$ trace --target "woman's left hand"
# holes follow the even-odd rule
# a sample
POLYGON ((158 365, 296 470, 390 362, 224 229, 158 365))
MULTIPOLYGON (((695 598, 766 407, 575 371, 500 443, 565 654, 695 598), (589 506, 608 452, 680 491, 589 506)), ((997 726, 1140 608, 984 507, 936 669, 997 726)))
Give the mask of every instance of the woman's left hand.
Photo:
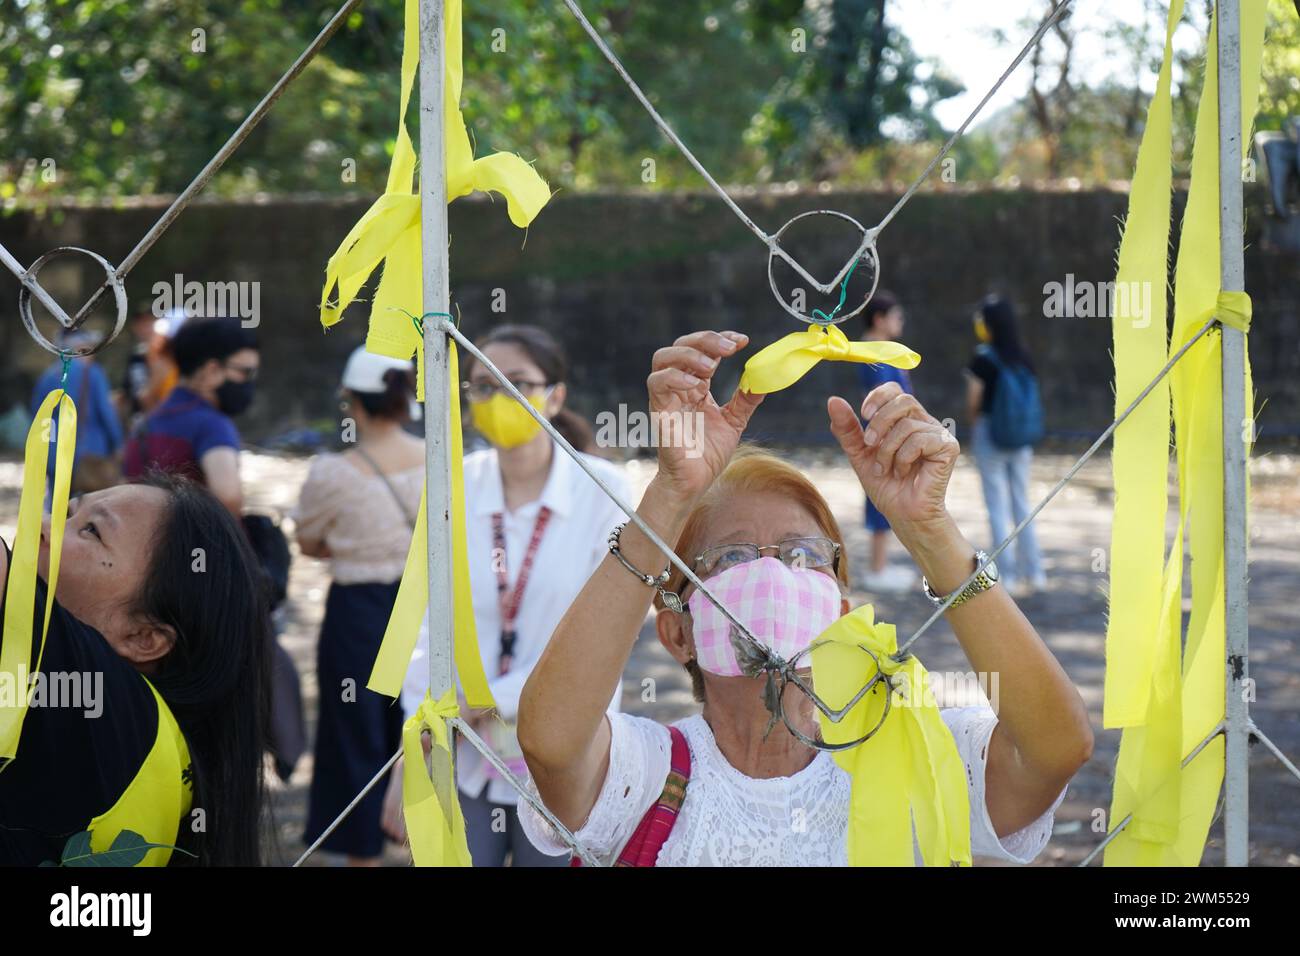
POLYGON ((841 445, 867 494, 901 537, 911 530, 925 531, 951 521, 946 506, 946 490, 960 449, 956 438, 922 407, 915 397, 902 391, 898 384, 890 382, 873 389, 862 403, 862 418, 869 422, 864 430, 848 402, 837 396, 827 401, 832 431, 841 445))

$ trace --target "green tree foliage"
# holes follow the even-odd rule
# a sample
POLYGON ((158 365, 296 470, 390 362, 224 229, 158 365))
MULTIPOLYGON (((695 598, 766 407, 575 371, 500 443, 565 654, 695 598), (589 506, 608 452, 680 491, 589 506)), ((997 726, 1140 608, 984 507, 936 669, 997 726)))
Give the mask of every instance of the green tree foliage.
MULTIPOLYGON (((186 184, 334 12, 334 4, 288 0, 0 0, 0 180, 0 199, 29 191, 92 197, 176 191, 186 184), (52 164, 57 177, 35 175, 52 164)), ((936 128, 927 105, 956 87, 919 62, 903 38, 882 19, 885 0, 676 0, 672 3, 585 0, 583 7, 691 148, 723 180, 784 177, 838 152, 880 142, 891 120, 912 136, 936 128)), ((514 149, 534 160, 554 185, 581 188, 627 184, 698 185, 695 178, 560 3, 501 0, 490 5, 469 3, 465 12, 465 114, 479 151, 514 149)), ((213 186, 218 193, 279 192, 372 193, 382 188, 393 144, 402 16, 402 0, 367 0, 352 16, 222 171, 213 186)))
MULTIPOLYGON (((337 9, 337 0, 0 0, 0 200, 173 193, 189 182, 337 9)), ((582 6, 668 120, 721 182, 911 180, 943 138, 932 107, 962 89, 939 65, 920 58, 890 18, 897 0, 582 0, 582 6)), ((558 188, 697 188, 701 181, 655 126, 558 0, 466 0, 464 112, 478 151, 518 150, 558 188)), ((209 189, 219 195, 276 192, 371 196, 383 188, 394 142, 403 0, 365 0, 232 158, 209 189)), ((1107 55, 1120 71, 1101 79, 1068 64, 1072 28, 1067 20, 1024 71, 1039 70, 1038 92, 971 130, 953 152, 963 184, 993 179, 1075 177, 1088 181, 1120 179, 1130 174, 1163 37, 1165 0, 1141 0, 1145 22, 1107 31, 1107 55)), ((1293 0, 1271 0, 1259 128, 1279 128, 1284 117, 1300 113, 1300 30, 1293 0)), ((1176 156, 1188 157, 1211 1, 1189 2, 1175 69, 1176 156)), ((1053 2, 1037 0, 1021 23, 990 26, 1010 55, 1053 2)))

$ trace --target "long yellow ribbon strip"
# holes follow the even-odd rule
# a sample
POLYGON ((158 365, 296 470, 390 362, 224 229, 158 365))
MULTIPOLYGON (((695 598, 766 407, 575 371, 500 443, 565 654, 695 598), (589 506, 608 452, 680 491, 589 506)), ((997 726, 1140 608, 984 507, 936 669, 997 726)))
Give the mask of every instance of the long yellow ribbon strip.
MULTIPOLYGON (((453 599, 455 634, 453 649, 457 672, 468 703, 475 708, 495 707, 484 671, 478 646, 468 571, 464 489, 462 467, 463 453, 458 388, 459 376, 457 351, 453 342, 449 344, 450 379, 453 385, 451 400, 450 451, 452 478, 451 508, 453 568, 453 599)), ((427 496, 422 494, 416 523, 397 597, 367 686, 372 690, 393 697, 398 697, 428 604, 427 496)))
MULTIPOLYGON (((417 157, 405 123, 419 58, 419 25, 417 0, 406 0, 398 133, 386 191, 356 224, 329 261, 321 304, 321 319, 326 328, 337 322, 377 265, 384 263, 383 274, 371 309, 366 346, 372 352, 398 358, 418 358, 417 398, 424 399, 422 338, 407 312, 418 302, 423 313, 420 194, 413 184, 417 157)), ((499 153, 475 160, 459 104, 462 85, 461 3, 451 0, 445 5, 445 122, 447 201, 477 190, 496 191, 504 195, 512 222, 521 227, 528 225, 549 199, 550 190, 535 170, 515 154, 499 153)), ((477 645, 466 553, 457 349, 449 342, 451 432, 450 443, 452 498, 455 657, 458 675, 469 703, 477 708, 493 706, 477 645)), ((378 692, 397 697, 427 606, 427 503, 423 495, 399 592, 368 686, 378 692)))
MULTIPOLYGON (((892 659, 897 650, 896 630, 893 624, 875 623, 873 606, 865 605, 840 618, 818 638, 811 655, 815 691, 832 707, 852 699, 875 673, 875 664, 860 648, 870 648, 893 683, 892 709, 877 732, 862 745, 834 753, 835 760, 852 778, 847 851, 851 866, 914 866, 913 827, 925 866, 970 865, 969 797, 964 769, 953 738, 932 698, 927 671, 913 655, 900 662, 892 659)), ((817 711, 824 741, 841 744, 862 737, 880 720, 886 690, 882 681, 837 724, 817 711)))
MULTIPOLYGON (((417 400, 425 400, 423 339, 409 315, 416 304, 424 315, 421 237, 421 194, 414 184, 416 153, 405 122, 419 59, 419 14, 417 0, 406 0, 398 132, 385 192, 359 220, 328 261, 320 308, 322 324, 327 328, 337 322, 380 262, 385 268, 371 308, 365 347, 373 353, 404 359, 417 356, 417 400)), ((460 0, 446 0, 444 27, 444 124, 446 190, 448 202, 477 190, 502 193, 513 224, 525 228, 550 198, 550 190, 535 170, 515 154, 499 153, 475 160, 460 106, 462 83, 462 16, 460 0)), ((430 728, 438 746, 451 751, 445 720, 458 712, 454 687, 433 707, 427 702, 407 724, 403 735, 406 760, 403 792, 407 823, 416 863, 470 865, 455 787, 442 810, 426 773, 419 745, 420 729, 430 728)), ((494 707, 478 647, 467 561, 458 357, 455 343, 449 342, 450 461, 453 582, 453 647, 458 680, 471 707, 494 707)), ((368 685, 371 690, 397 697, 427 609, 427 488, 423 494, 399 590, 368 685)))
POLYGON ((436 702, 427 694, 419 708, 404 724, 402 738, 404 763, 403 778, 403 804, 408 835, 414 863, 418 866, 471 866, 471 860, 467 845, 464 822, 453 783, 445 806, 439 797, 425 766, 425 758, 421 737, 424 730, 430 731, 434 747, 446 752, 444 757, 435 753, 436 758, 450 760, 453 771, 446 779, 454 780, 454 753, 446 721, 459 713, 455 691, 452 687, 436 702))
MULTIPOLYGON (((1112 544, 1111 628, 1108 634, 1105 726, 1124 726, 1110 816, 1112 827, 1131 812, 1134 820, 1106 850, 1106 865, 1196 865, 1200 860, 1223 776, 1223 740, 1217 737, 1183 770, 1179 763, 1222 720, 1224 712, 1223 467, 1221 336, 1212 332, 1194 344, 1170 374, 1177 442, 1180 519, 1158 591, 1152 586, 1150 566, 1135 572, 1148 591, 1133 605, 1132 580, 1121 585, 1120 555, 1163 545, 1165 507, 1142 524, 1145 539, 1117 508, 1126 495, 1152 497, 1158 482, 1165 502, 1167 414, 1157 426, 1126 423, 1125 461, 1117 441, 1115 473, 1117 505, 1112 544), (1192 514, 1192 606, 1185 651, 1181 647, 1183 538, 1192 514), (1141 446, 1146 445, 1145 490, 1129 468, 1142 460, 1141 446)), ((1191 184, 1175 274, 1175 314, 1168 355, 1185 344, 1211 314, 1243 332, 1249 328, 1251 306, 1245 293, 1221 293, 1219 248, 1217 28, 1212 28, 1197 122, 1191 184)), ((1244 0, 1241 9, 1242 143, 1246 143, 1257 105, 1265 13, 1265 0, 1244 0)), ((1130 216, 1124 242, 1152 242, 1163 258, 1168 224, 1166 215, 1130 216)), ((1168 83, 1159 85, 1142 147, 1151 138, 1167 151, 1171 127, 1168 83)), ((1121 361, 1131 359, 1134 337, 1115 317, 1117 376, 1121 361)), ((1163 310, 1148 335, 1164 340, 1163 310)), ((1249 363, 1245 367, 1247 408, 1252 407, 1249 363)), ((1135 177, 1132 191, 1155 187, 1135 177)), ((1170 10, 1169 35, 1178 24, 1175 9, 1170 10)), ((1241 441, 1249 443, 1251 430, 1243 423, 1241 441)), ((1155 287, 1163 290, 1163 260, 1155 287)), ((1132 401, 1117 389, 1117 404, 1132 401)), ((1163 80, 1171 54, 1167 43, 1163 80)))
POLYGON ((76 440, 77 417, 75 405, 66 392, 59 388, 46 395, 29 430, 25 447, 24 470, 16 533, 8 570, 2 644, 0 648, 0 678, 17 690, 11 701, 0 702, 0 759, 5 759, 4 768, 15 757, 30 699, 29 676, 40 669, 58 579, 76 440), (34 667, 31 658, 36 586, 50 443, 55 442, 55 468, 52 501, 47 592, 39 647, 34 667), (56 404, 60 410, 57 428, 53 416, 56 404))
MULTIPOLYGON (((1107 625, 1103 725, 1108 728, 1140 725, 1146 720, 1161 612, 1161 571, 1164 560, 1165 517, 1168 509, 1167 483, 1170 400, 1168 379, 1162 379, 1115 433, 1112 462, 1115 502, 1110 554, 1109 613, 1107 625)), ((1167 361, 1167 303, 1168 233, 1171 210, 1172 169, 1170 159, 1172 140, 1171 66, 1173 36, 1183 14, 1184 0, 1172 0, 1168 15, 1164 55, 1139 151, 1118 258, 1116 289, 1150 288, 1151 314, 1141 313, 1142 295, 1116 296, 1113 326, 1116 413, 1128 406, 1167 361)))
POLYGON ((920 362, 920 355, 898 343, 886 341, 850 341, 837 325, 815 326, 790 334, 763 348, 746 362, 739 388, 752 394, 765 394, 781 390, 796 382, 821 361, 845 361, 866 364, 886 364, 905 369, 915 368, 920 362))

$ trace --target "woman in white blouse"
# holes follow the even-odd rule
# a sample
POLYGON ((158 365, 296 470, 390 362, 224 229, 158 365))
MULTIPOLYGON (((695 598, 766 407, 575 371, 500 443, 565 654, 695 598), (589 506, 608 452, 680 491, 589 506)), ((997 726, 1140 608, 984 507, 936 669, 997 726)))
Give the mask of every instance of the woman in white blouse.
MULTIPOLYGON (((605 713, 604 703, 619 680, 655 591, 689 597, 679 572, 664 579, 665 557, 633 524, 619 535, 619 555, 608 554, 557 629, 524 689, 519 708, 519 737, 537 794, 583 845, 608 863, 621 855, 646 813, 670 796, 669 769, 677 766, 668 728, 648 719, 605 713)), ((828 753, 805 746, 780 722, 770 729, 762 677, 728 676, 693 633, 702 606, 692 601, 686 615, 660 606, 657 635, 671 654, 691 672, 704 713, 676 724, 689 750, 690 772, 667 835, 639 865, 843 865, 849 812, 849 778, 828 753)), ((747 344, 740 332, 690 334, 656 353, 648 382, 651 409, 663 412, 703 415, 702 447, 659 449, 659 470, 637 508, 639 515, 705 579, 771 556, 845 580, 838 527, 817 490, 793 468, 769 455, 732 456, 761 397, 738 391, 724 407, 712 399, 709 384, 720 362, 747 344)), ((1000 709, 967 708, 942 712, 967 769, 972 853, 1027 863, 1044 847, 1067 782, 1091 754, 1092 735, 1084 705, 1066 674, 1002 587, 983 580, 946 616, 976 673, 999 675, 1000 709)), ((974 552, 945 508, 945 492, 959 448, 951 434, 892 382, 872 390, 863 403, 864 430, 849 403, 835 396, 828 403, 830 424, 851 466, 939 596, 956 589, 974 570, 974 552)), ((818 737, 812 707, 796 688, 786 687, 787 715, 804 736, 818 737)), ((530 807, 520 815, 531 839, 546 853, 566 852, 549 826, 530 807)))
MULTIPOLYGON (((464 365, 470 422, 493 446, 464 457, 467 520, 467 548, 478 642, 497 711, 472 717, 471 723, 518 776, 527 774, 514 732, 520 693, 556 625, 605 554, 608 535, 623 513, 492 377, 486 368, 471 358, 464 365)), ((565 862, 536 850, 519 829, 517 792, 463 739, 457 749, 457 776, 471 856, 475 866, 555 866, 565 862)), ((475 344, 580 452, 593 444, 591 430, 579 416, 564 408, 569 363, 561 347, 549 333, 536 326, 508 325, 493 330, 475 344)), ((422 701, 428 681, 426 635, 422 633, 404 685, 403 703, 409 713, 422 701)), ((391 779, 384 823, 391 835, 401 838, 399 771, 391 779)), ((621 496, 628 494, 620 467, 585 453, 584 460, 621 496)), ((617 681, 607 689, 602 708, 618 709, 620 690, 617 681)))
MULTIPOLYGON (((344 442, 352 446, 341 454, 325 453, 313 461, 295 513, 297 542, 306 556, 329 559, 331 580, 317 650, 319 710, 305 841, 311 844, 399 748, 402 716, 392 701, 365 687, 390 615, 404 567, 423 482, 424 443, 402 429, 414 406, 414 371, 411 363, 372 354, 359 346, 348 359, 340 384, 344 442)), ((383 794, 372 790, 327 838, 322 849, 347 855, 352 865, 378 865, 382 855, 384 836, 380 826, 383 794)))

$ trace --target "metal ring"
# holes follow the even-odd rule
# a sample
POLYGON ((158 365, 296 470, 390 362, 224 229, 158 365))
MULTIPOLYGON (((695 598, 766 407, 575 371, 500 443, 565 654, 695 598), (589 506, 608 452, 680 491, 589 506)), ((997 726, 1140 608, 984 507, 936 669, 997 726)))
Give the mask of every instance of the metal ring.
MULTIPOLYGON (((20 288, 18 307, 25 327, 34 340, 43 348, 58 356, 85 356, 95 354, 113 341, 124 327, 128 308, 127 297, 122 281, 116 274, 116 270, 106 259, 94 252, 80 247, 65 246, 52 249, 38 258, 26 272, 35 282, 37 273, 51 258, 64 253, 81 253, 95 260, 105 271, 107 284, 113 289, 117 313, 113 329, 101 342, 93 346, 75 349, 63 349, 50 342, 38 328, 31 307, 31 292, 25 285, 20 288)), ((69 331, 79 327, 79 323, 75 323, 69 331)))
MULTIPOLYGON (((793 683, 821 709, 833 710, 799 679, 792 680, 783 673, 782 693, 778 701, 781 719, 793 736, 811 748, 833 752, 844 751, 863 744, 881 729, 892 708, 893 683, 880 667, 880 658, 865 645, 857 644, 857 648, 870 656, 876 664, 876 673, 839 712, 838 718, 831 713, 827 714, 835 724, 859 703, 878 684, 883 684, 886 689, 884 706, 880 718, 874 726, 858 739, 836 744, 808 737, 792 725, 785 711, 784 702, 784 688, 787 683, 793 683)), ((787 673, 792 674, 797 670, 796 664, 801 657, 822 645, 815 642, 807 648, 797 653, 787 664, 787 673)))
POLYGON ((772 235, 767 270, 771 291, 783 309, 801 321, 811 325, 838 324, 862 312, 877 288, 880 272, 880 263, 873 236, 869 230, 854 218, 844 213, 833 210, 812 210, 794 216, 772 235), (776 285, 773 267, 777 254, 775 247, 781 236, 792 224, 801 219, 819 215, 833 216, 846 220, 857 228, 866 242, 865 248, 856 258, 869 260, 873 270, 870 290, 855 309, 838 316, 830 323, 823 322, 800 312, 786 302, 776 285))

